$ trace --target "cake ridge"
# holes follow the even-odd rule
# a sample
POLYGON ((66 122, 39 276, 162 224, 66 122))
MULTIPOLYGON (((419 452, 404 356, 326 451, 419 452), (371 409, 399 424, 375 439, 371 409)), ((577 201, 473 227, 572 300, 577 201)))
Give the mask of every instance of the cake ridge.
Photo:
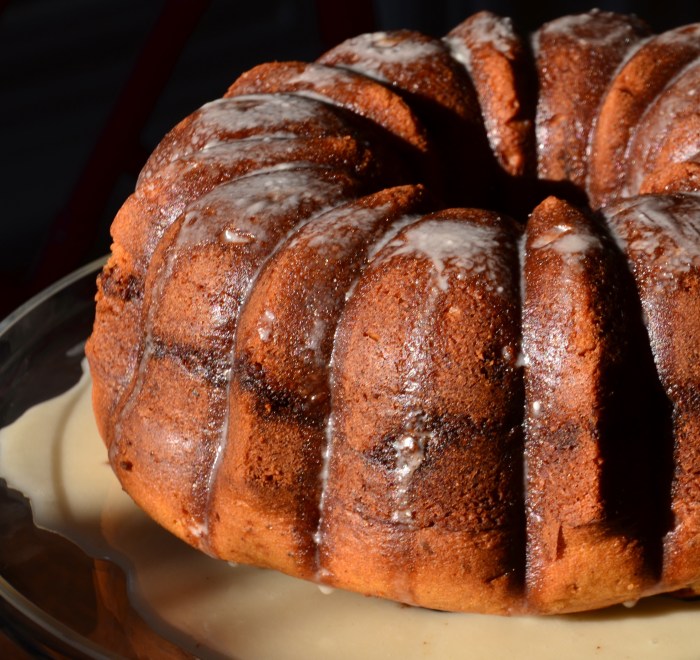
MULTIPOLYGON (((323 451, 323 462, 320 477, 322 486, 318 504, 319 508, 318 524, 314 533, 315 553, 315 575, 317 580, 328 582, 333 579, 333 574, 327 566, 323 558, 323 553, 325 538, 325 515, 333 456, 334 434, 335 423, 332 405, 324 429, 326 441, 323 451)), ((367 254, 365 267, 353 280, 346 290, 343 310, 351 298, 363 272, 374 262, 376 256, 402 231, 420 221, 423 216, 409 213, 400 217, 389 225, 386 231, 370 244, 367 254)), ((329 390, 333 401, 333 392, 335 388, 335 375, 336 347, 338 343, 338 336, 341 330, 341 323, 338 322, 334 331, 333 351, 331 353, 328 364, 329 390)), ((397 585, 397 589, 402 593, 404 598, 410 602, 409 590, 405 586, 397 585)))
POLYGON ((536 59, 539 87, 535 126, 538 149, 538 176, 547 180, 570 181, 580 188, 585 184, 588 164, 587 152, 592 126, 610 81, 614 80, 621 61, 627 60, 629 53, 649 31, 646 25, 627 16, 610 12, 593 11, 572 17, 555 18, 538 29, 539 47, 536 59), (569 24, 575 20, 575 30, 569 24))
MULTIPOLYGON (((223 456, 229 441, 230 433, 230 414, 231 406, 230 402, 231 386, 235 373, 236 366, 234 357, 235 353, 236 340, 240 326, 237 322, 232 335, 228 356, 228 377, 225 390, 225 414, 223 423, 221 427, 214 460, 211 464, 207 480, 207 501, 204 508, 206 539, 207 546, 211 549, 209 532, 211 528, 213 492, 223 456)), ((311 222, 314 218, 328 210, 323 208, 303 218, 298 222, 290 227, 285 235, 279 238, 276 243, 264 256, 253 272, 240 302, 240 308, 244 308, 259 277, 266 264, 271 260, 282 245, 302 227, 311 222)))
MULTIPOLYGON (((343 308, 345 288, 342 283, 358 268, 362 245, 394 219, 401 210, 422 203, 423 191, 419 187, 403 186, 360 198, 316 215, 286 238, 264 266, 242 310, 233 349, 235 368, 232 374, 235 393, 230 396, 231 409, 238 420, 251 408, 266 411, 258 429, 236 429, 238 446, 234 442, 226 472, 231 492, 249 492, 252 516, 275 488, 281 494, 277 505, 278 515, 284 518, 289 508, 301 507, 304 515, 292 538, 285 542, 278 540, 280 548, 290 545, 295 549, 297 569, 309 574, 317 570, 313 565, 315 528, 314 521, 320 515, 314 489, 288 501, 285 479, 277 480, 278 468, 270 465, 270 486, 254 471, 249 473, 241 463, 248 454, 257 452, 257 447, 277 427, 289 448, 280 447, 280 452, 292 451, 295 446, 306 458, 299 458, 300 469, 307 470, 318 480, 322 465, 323 428, 328 400, 326 381, 325 357, 316 350, 306 358, 304 328, 296 319, 293 306, 290 314, 270 296, 269 303, 260 308, 259 290, 279 291, 278 286, 286 286, 285 295, 291 296, 324 326, 323 335, 314 339, 323 351, 334 325, 326 321, 327 309, 343 308), (308 272, 297 282, 284 283, 282 265, 292 254, 296 260, 301 249, 308 272), (267 314, 272 308, 276 326, 261 336, 256 320, 267 314), (306 379, 291 390, 284 380, 290 377, 288 373, 305 373, 306 379), (330 243, 318 240, 320 225, 334 232, 330 243), (286 418, 298 420, 300 436, 295 438, 293 430, 285 423, 286 418), (343 235, 355 247, 352 253, 338 241, 343 235), (280 355, 279 364, 272 362, 269 355, 280 355), (354 208, 361 210, 360 217, 353 213, 354 208), (281 333, 282 324, 286 324, 287 332, 281 333), (289 343, 292 338, 298 349, 289 343)), ((258 543, 269 546, 270 540, 261 535, 258 543)), ((215 498, 228 497, 221 491, 215 498)), ((310 332, 317 333, 316 322, 310 332)), ((224 529, 237 524, 230 521, 224 529)))
MULTIPOLYGON (((413 378, 421 370, 437 375, 432 364, 432 360, 415 360, 410 358, 408 347, 402 349, 410 363, 400 368, 408 374, 395 384, 398 389, 390 397, 396 400, 395 406, 387 403, 387 410, 396 410, 391 414, 396 417, 395 423, 383 422, 379 416, 376 422, 381 427, 370 431, 384 449, 378 448, 364 459, 360 447, 346 448, 343 427, 352 422, 348 420, 342 421, 336 417, 335 441, 332 455, 334 459, 331 465, 331 480, 336 484, 341 477, 347 479, 347 471, 338 472, 342 463, 348 461, 377 462, 377 471, 386 463, 387 477, 381 477, 381 485, 386 478, 386 486, 378 485, 379 491, 371 497, 373 502, 387 489, 397 494, 389 496, 385 504, 377 503, 364 505, 361 512, 348 503, 341 506, 336 492, 331 509, 332 519, 328 521, 329 528, 336 531, 336 536, 342 533, 345 540, 343 529, 347 523, 343 522, 346 516, 355 521, 359 529, 376 529, 376 533, 380 535, 378 539, 378 547, 361 545, 356 550, 367 563, 366 571, 373 572, 372 565, 380 566, 387 562, 392 567, 394 561, 399 562, 401 566, 410 565, 418 569, 417 559, 411 559, 414 553, 423 553, 421 542, 410 540, 414 536, 438 534, 431 543, 450 543, 449 539, 456 535, 461 537, 464 533, 460 525, 461 513, 456 518, 453 525, 442 528, 443 523, 434 526, 427 520, 422 499, 415 500, 415 484, 411 485, 413 506, 419 506, 415 520, 392 521, 409 504, 401 494, 401 481, 392 473, 403 466, 401 458, 396 456, 397 447, 411 430, 420 435, 424 433, 434 437, 419 453, 424 453, 422 466, 412 473, 417 476, 420 471, 424 479, 435 467, 430 467, 430 472, 425 472, 429 465, 434 466, 436 460, 443 461, 441 447, 447 440, 436 417, 437 412, 426 409, 421 405, 421 393, 425 389, 419 385, 420 381, 413 378), (372 506, 382 506, 381 513, 372 513, 372 506), (415 404, 413 409, 410 405, 412 400, 415 404), (337 519, 339 515, 343 516, 342 520, 337 519)), ((363 275, 363 283, 360 289, 356 289, 346 308, 340 323, 334 354, 335 364, 334 377, 337 382, 343 382, 345 377, 338 381, 339 373, 346 369, 345 362, 346 342, 350 340, 346 331, 340 329, 358 326, 353 332, 359 333, 364 326, 363 322, 353 320, 350 326, 347 325, 349 319, 354 317, 354 309, 363 309, 357 301, 364 299, 375 286, 380 286, 381 279, 376 279, 381 272, 393 263, 392 269, 398 269, 400 263, 406 263, 408 255, 400 255, 392 259, 391 255, 397 248, 390 243, 385 246, 387 260, 381 252, 376 255, 371 266, 363 275)), ((421 578, 417 583, 412 579, 395 575, 395 570, 388 569, 387 577, 382 579, 383 589, 399 589, 403 600, 419 601, 426 596, 418 596, 428 587, 421 578)), ((449 291, 442 290, 436 283, 433 271, 434 265, 431 259, 426 258, 422 261, 425 271, 420 277, 425 287, 425 296, 407 291, 404 295, 409 295, 420 301, 421 309, 432 299, 437 303, 438 299, 444 300, 449 291)), ((410 323, 411 330, 402 331, 399 341, 402 348, 418 328, 420 336, 432 334, 436 337, 431 316, 426 310, 419 315, 422 321, 415 320, 410 323)), ((370 346, 375 346, 384 331, 379 325, 375 330, 370 328, 362 331, 362 335, 367 337, 364 341, 370 346)), ((329 583, 339 579, 348 580, 344 572, 339 575, 337 560, 331 560, 330 572, 334 577, 329 583)), ((334 398, 334 414, 343 416, 345 408, 340 399, 334 398)), ((507 577, 501 587, 496 587, 498 581, 494 582, 492 589, 509 590, 513 580, 507 577)), ((464 271, 459 270, 451 275, 450 280, 456 286, 462 287, 462 281, 454 276, 464 271)), ((460 435, 455 435, 451 451, 460 451, 460 435)), ((493 527, 492 523, 487 520, 481 523, 486 534, 497 533, 488 531, 493 527)), ((352 492, 347 492, 347 487, 343 487, 343 498, 353 498, 352 492)), ((347 393, 344 397, 351 395, 355 385, 346 385, 347 393)), ((360 497, 364 489, 358 486, 352 490, 360 497)), ((522 552, 522 546, 513 543, 513 550, 522 552)), ((476 421, 468 427, 476 429, 480 423, 476 421)), ((412 225, 408 225, 403 231, 403 235, 411 230, 412 225)), ((336 542, 333 546, 333 555, 339 551, 336 542)), ((472 220, 482 212, 472 211, 472 220)), ((422 341, 418 341, 417 351, 421 352, 422 341)), ((478 274, 473 274, 474 281, 479 282, 478 274)), ((511 350, 511 360, 514 361, 515 350, 511 350)), ((498 349, 498 358, 503 359, 502 352, 498 349)), ((447 413, 442 412, 441 416, 445 422, 447 413)), ((499 573, 509 573, 503 570, 493 569, 499 573)), ((492 288, 490 295, 498 296, 492 288)), ((491 222, 495 222, 494 218, 495 214, 491 214, 491 222)), ((411 281, 413 276, 407 276, 407 282, 411 281)), ((459 506, 467 507, 466 501, 459 506)), ((434 215, 445 215, 444 211, 434 215)), ((499 550, 496 554, 502 554, 504 550, 499 550)), ((416 223, 426 222, 425 218, 416 223)), ((351 480, 356 481, 357 477, 353 476, 351 480)), ((442 515, 448 515, 445 510, 442 515)), ((367 358, 368 364, 372 362, 367 358)), ((427 345, 422 350, 426 351, 427 345)), ((466 466, 462 469, 468 470, 466 466)))
POLYGON ((374 85, 379 84, 357 73, 318 63, 309 64, 291 61, 259 66, 244 74, 230 86, 225 97, 254 93, 277 93, 281 91, 314 99, 337 106, 344 107, 392 132, 419 151, 424 153, 428 148, 423 128, 417 120, 413 112, 398 96, 386 88, 382 88, 387 98, 391 100, 392 109, 405 114, 411 125, 403 127, 386 116, 386 112, 370 105, 362 106, 357 98, 348 98, 344 89, 363 80, 374 85))
POLYGON ((506 174, 514 177, 534 175, 535 146, 534 123, 535 94, 527 94, 526 90, 535 79, 534 60, 528 43, 516 29, 511 19, 486 11, 481 11, 461 23, 450 31, 443 39, 453 57, 464 66, 474 85, 489 143, 497 161, 506 174))
POLYGON ((692 579, 692 562, 697 513, 694 509, 692 493, 698 491, 696 445, 698 436, 692 420, 699 404, 693 391, 698 382, 697 365, 688 349, 696 339, 697 333, 693 320, 698 315, 695 298, 699 268, 697 257, 699 241, 697 212, 700 198, 696 193, 660 196, 643 195, 620 202, 605 213, 608 221, 621 244, 634 278, 644 316, 644 323, 653 352, 655 366, 660 384, 671 408, 668 421, 673 442, 668 444, 672 453, 669 459, 670 477, 668 511, 669 519, 664 538, 662 573, 657 589, 664 591, 671 582, 692 579), (664 330, 674 315, 683 326, 683 332, 672 334, 664 330), (666 206, 668 215, 659 214, 657 210, 647 214, 649 204, 666 206), (659 237, 655 250, 650 250, 649 238, 655 234, 659 237), (654 277, 666 283, 666 288, 659 287, 654 277), (685 258, 677 253, 686 249, 691 251, 685 258))
POLYGON ((207 103, 172 129, 151 155, 144 166, 137 182, 138 187, 167 161, 171 161, 204 148, 216 142, 255 138, 294 137, 299 135, 302 128, 306 136, 335 134, 339 131, 351 132, 338 117, 330 128, 326 125, 334 114, 331 110, 303 97, 282 94, 276 95, 251 94, 233 98, 223 98, 207 103))
POLYGON ((558 584, 557 566, 573 559, 578 565, 578 596, 582 601, 597 594, 601 578, 594 567, 601 561, 622 563, 612 572, 617 582, 609 587, 610 602, 623 599, 628 590, 648 591, 656 587, 662 574, 661 553, 664 519, 662 503, 667 503, 669 486, 660 466, 665 462, 670 436, 654 421, 665 416, 665 398, 655 384, 658 380, 649 342, 636 309, 634 286, 621 251, 616 250, 606 225, 599 216, 586 217, 570 208, 566 213, 574 230, 591 234, 596 240, 579 242, 576 257, 556 249, 557 227, 552 200, 547 200, 533 212, 534 220, 527 228, 526 279, 534 290, 527 292, 522 340, 531 363, 525 368, 528 417, 526 428, 526 456, 529 463, 528 482, 528 563, 529 600, 534 604, 544 601, 555 611, 557 600, 567 601, 568 595, 558 584), (555 320, 560 313, 581 318, 577 323, 560 323, 555 320), (542 286, 551 281, 556 292, 552 301, 542 286), (535 255, 538 250, 551 251, 544 259, 535 255), (543 304, 547 306, 542 313, 530 306, 543 304), (568 474, 577 474, 576 481, 569 480, 568 474), (561 507, 555 514, 548 507, 561 507), (561 331, 563 342, 555 339, 561 331), (532 343, 540 349, 532 353, 532 343))
POLYGON ((640 117, 650 102, 654 100, 665 85, 668 76, 673 75, 700 54, 700 23, 673 29, 652 37, 637 50, 613 80, 607 91, 604 101, 599 110, 596 129, 592 136, 590 155, 591 161, 587 184, 593 206, 599 207, 614 201, 613 188, 623 186, 624 176, 621 168, 624 164, 624 156, 640 117))
MULTIPOLYGON (((674 129, 680 125, 689 123, 684 115, 678 116, 679 111, 688 110, 697 117, 692 99, 700 81, 700 55, 695 59, 690 61, 671 78, 653 102, 648 105, 641 117, 634 134, 628 143, 627 150, 628 163, 624 193, 628 197, 640 193, 644 180, 663 167, 665 163, 660 154, 670 143, 674 148, 673 161, 677 162, 692 158, 700 147, 700 137, 696 137, 695 142, 680 143, 674 134, 674 129), (660 143, 652 140, 649 132, 656 136, 661 135, 668 136, 660 143), (646 137, 647 144, 643 144, 646 137)), ((685 132, 692 132, 692 125, 685 132)))

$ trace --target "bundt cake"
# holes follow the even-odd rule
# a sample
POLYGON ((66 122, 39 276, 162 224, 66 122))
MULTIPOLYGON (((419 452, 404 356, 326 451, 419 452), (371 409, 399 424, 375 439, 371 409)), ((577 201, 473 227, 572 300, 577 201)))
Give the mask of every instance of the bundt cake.
POLYGON ((596 11, 547 23, 528 39, 505 18, 482 11, 439 39, 408 31, 363 35, 338 45, 314 63, 265 63, 242 75, 220 100, 209 103, 177 125, 154 151, 113 224, 112 255, 99 278, 94 331, 87 344, 96 417, 113 469, 132 498, 165 528, 214 557, 272 568, 307 579, 428 608, 505 614, 577 612, 665 592, 700 589, 700 124, 700 25, 682 27, 656 36, 636 17, 596 11))

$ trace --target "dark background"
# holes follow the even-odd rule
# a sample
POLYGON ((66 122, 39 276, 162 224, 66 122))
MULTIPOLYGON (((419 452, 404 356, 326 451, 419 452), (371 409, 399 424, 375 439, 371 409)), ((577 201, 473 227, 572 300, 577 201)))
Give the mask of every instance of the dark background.
POLYGON ((310 60, 345 38, 361 32, 405 27, 440 36, 473 12, 486 8, 512 17, 527 31, 559 15, 599 8, 639 14, 658 31, 700 19, 700 2, 675 0, 587 2, 533 2, 434 0, 356 0, 350 3, 317 0, 0 0, 0 201, 0 318, 51 282, 109 250, 109 222, 133 187, 138 169, 163 134, 179 120, 204 103, 219 96, 240 73, 258 63, 278 59, 310 60))

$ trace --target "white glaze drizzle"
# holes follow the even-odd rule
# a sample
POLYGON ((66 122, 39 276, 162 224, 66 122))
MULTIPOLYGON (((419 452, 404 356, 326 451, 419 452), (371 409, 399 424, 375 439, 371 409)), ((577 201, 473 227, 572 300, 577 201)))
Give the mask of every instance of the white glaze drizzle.
MULTIPOLYGON (((413 480, 414 475, 423 463, 429 442, 433 438, 433 434, 425 429, 423 414, 414 409, 409 413, 404 433, 392 442, 395 461, 394 473, 395 481, 395 488, 394 497, 397 505, 391 514, 392 522, 408 525, 413 524, 414 514, 410 504, 409 489, 413 480)), ((418 395, 417 391, 409 393, 418 395)))
MULTIPOLYGON (((525 273, 527 235, 524 230, 519 237, 517 242, 518 278, 519 307, 520 311, 520 329, 524 327, 525 318, 527 289, 527 279, 525 273)), ((520 337, 520 346, 518 355, 515 362, 515 368, 522 369, 521 376, 524 382, 526 370, 531 365, 531 360, 528 354, 524 336, 521 330, 520 337)), ((523 479, 522 483, 523 495, 523 502, 527 502, 528 484, 528 451, 523 451, 523 479)), ((527 442, 527 430, 528 408, 527 392, 525 389, 525 395, 523 405, 523 441, 527 442)))
MULTIPOLYGON (((348 73, 342 69, 318 64, 305 66, 301 71, 289 78, 288 83, 292 85, 298 85, 306 89, 311 88, 315 90, 320 94, 323 88, 332 88, 338 85, 347 85, 350 81, 348 73)), ((326 96, 321 96, 324 100, 326 96)))
POLYGON ((276 319, 274 313, 270 310, 265 310, 265 311, 258 327, 258 335, 261 341, 266 342, 272 338, 274 323, 276 319))
POLYGON ((193 114, 190 121, 174 130, 179 131, 177 143, 168 145, 165 153, 154 152, 156 158, 140 173, 138 187, 143 186, 156 172, 169 163, 199 151, 212 149, 236 141, 258 140, 264 142, 280 139, 289 139, 301 136, 308 126, 317 126, 321 112, 325 132, 345 133, 347 129, 339 119, 316 100, 293 94, 250 94, 231 98, 221 98, 206 104, 193 114))
POLYGON ((542 26, 540 31, 542 35, 557 37, 564 37, 577 43, 577 46, 588 50, 614 47, 620 43, 629 42, 634 36, 634 30, 626 20, 606 21, 602 22, 598 19, 606 13, 594 8, 591 12, 575 15, 570 15, 558 18, 542 26))
POLYGON ((463 66, 470 75, 472 74, 472 52, 470 47, 468 47, 464 39, 457 36, 449 36, 444 38, 445 43, 452 57, 463 66))
POLYGON ((668 286, 668 281, 691 270, 700 268, 700 195, 688 193, 681 195, 653 195, 636 197, 613 208, 608 214, 610 228, 617 243, 633 263, 641 257, 647 268, 652 269, 656 288, 660 290, 668 286))
MULTIPOLYGON (((322 453, 322 463, 319 478, 320 483, 319 510, 319 518, 316 530, 313 535, 313 539, 316 547, 315 552, 316 553, 315 564, 317 568, 317 579, 322 580, 324 576, 324 570, 320 555, 320 550, 323 543, 323 537, 324 513, 326 509, 331 458, 334 421, 332 411, 324 427, 325 443, 322 453)), ((329 366, 329 374, 333 373, 332 365, 333 363, 332 357, 329 366)))
POLYGON ((326 322, 319 318, 314 318, 313 322, 309 331, 305 334, 301 349, 305 354, 311 354, 316 365, 321 365, 325 363, 321 350, 323 338, 324 338, 327 325, 326 322))
POLYGON ((584 231, 580 229, 576 229, 567 224, 558 224, 532 241, 531 247, 536 250, 545 248, 553 250, 569 261, 573 258, 579 259, 585 255, 585 253, 593 249, 601 249, 602 245, 599 238, 588 231, 584 231))
POLYGON ((466 30, 449 35, 443 39, 453 58, 459 62, 472 74, 473 52, 486 48, 493 48, 507 59, 512 58, 513 44, 516 38, 511 18, 496 18, 487 14, 478 14, 469 19, 468 31, 466 30))
MULTIPOLYGON (((252 94, 220 99, 204 104, 195 115, 190 135, 193 142, 201 134, 208 136, 219 132, 234 133, 258 129, 266 131, 276 131, 281 126, 292 124, 317 123, 318 119, 318 106, 304 98, 290 94, 252 94)), ((205 141, 201 139, 197 142, 205 141)))
MULTIPOLYGON (((323 223, 315 223, 309 228, 313 232, 308 244, 322 250, 342 249, 347 244, 346 235, 347 230, 367 232, 376 221, 377 214, 382 215, 388 210, 389 205, 365 209, 352 209, 349 219, 345 207, 326 213, 323 223), (340 232, 337 227, 332 227, 333 231, 329 231, 329 223, 342 217, 345 221, 340 232)), ((315 546, 315 565, 317 569, 316 580, 321 581, 328 578, 329 574, 322 561, 321 552, 324 536, 324 515, 326 508, 333 443, 334 418, 332 408, 324 427, 325 443, 322 452, 322 466, 319 474, 320 492, 318 507, 319 517, 316 530, 313 535, 315 546)), ((420 216, 408 215, 395 220, 381 236, 368 247, 366 261, 370 262, 376 253, 404 227, 416 221, 420 216)), ((327 367, 329 392, 333 390, 334 356, 332 352, 327 367)), ((345 301, 349 300, 360 279, 359 274, 354 277, 345 294, 345 301)), ((337 325, 333 345, 336 346, 338 329, 337 325)))
MULTIPOLYGON (((432 434, 425 427, 425 415, 421 393, 426 374, 430 364, 430 336, 432 332, 431 324, 427 319, 431 318, 439 296, 437 288, 431 287, 424 305, 426 312, 422 316, 423 322, 413 325, 405 346, 410 355, 407 362, 412 366, 404 376, 401 409, 406 411, 402 431, 392 445, 395 463, 393 470, 394 481, 392 494, 393 508, 390 518, 394 522, 410 526, 414 525, 414 513, 411 502, 410 489, 414 476, 423 463, 432 434)), ((404 600, 411 603, 410 589, 405 585, 399 589, 404 592, 404 600)))
POLYGON ((420 61, 441 56, 444 52, 442 44, 438 41, 421 41, 415 38, 383 32, 376 32, 357 36, 346 41, 334 48, 330 55, 339 55, 343 62, 337 66, 360 72, 382 82, 392 82, 391 74, 387 75, 386 67, 392 69, 398 66, 408 66, 420 61))
POLYGON ((411 365, 403 380, 401 408, 406 411, 402 430, 392 444, 395 462, 393 470, 394 481, 392 521, 409 526, 413 524, 414 514, 411 504, 410 487, 414 477, 425 459, 426 451, 435 435, 426 424, 426 416, 421 404, 426 371, 429 367, 431 324, 428 319, 432 318, 431 311, 448 290, 454 278, 459 282, 469 278, 478 280, 480 288, 502 295, 511 279, 508 266, 498 254, 502 238, 501 230, 497 227, 437 217, 406 225, 396 237, 383 242, 382 251, 377 253, 373 265, 378 266, 390 259, 408 257, 429 261, 434 285, 428 290, 421 317, 424 321, 414 325, 404 345, 410 356, 406 363, 411 365))
POLYGON ((461 277, 459 271, 468 271, 483 276, 493 290, 498 290, 499 282, 506 268, 502 261, 494 258, 494 250, 499 245, 498 230, 492 227, 454 221, 436 219, 418 224, 406 231, 403 238, 389 243, 388 246, 394 248, 390 253, 391 257, 419 255, 431 261, 436 285, 440 290, 447 291, 449 284, 449 273, 454 272, 457 277, 461 277))

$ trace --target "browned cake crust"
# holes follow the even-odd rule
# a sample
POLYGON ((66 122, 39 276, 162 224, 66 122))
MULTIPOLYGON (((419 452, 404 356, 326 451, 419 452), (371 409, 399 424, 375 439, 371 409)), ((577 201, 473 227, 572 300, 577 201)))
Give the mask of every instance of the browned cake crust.
POLYGON ((515 30, 511 20, 483 10, 472 16, 453 29, 444 39, 452 54, 465 68, 473 80, 478 96, 490 145, 501 167, 509 176, 535 175, 536 161, 534 126, 536 95, 533 86, 536 80, 528 47, 515 30))
POLYGON ((629 302, 635 295, 619 254, 599 221, 555 198, 548 198, 535 209, 527 225, 523 267, 525 285, 523 317, 523 355, 527 404, 525 423, 526 499, 528 551, 528 599, 532 608, 553 613, 567 608, 572 599, 600 607, 602 591, 613 604, 655 584, 660 576, 661 520, 656 498, 661 498, 663 485, 657 483, 650 465, 662 463, 661 427, 654 422, 663 411, 650 351, 644 352, 641 317, 629 302))
POLYGON ((94 330, 87 344, 97 422, 115 472, 126 490, 156 521, 189 543, 217 557, 269 567, 334 586, 437 609, 513 614, 581 611, 662 592, 700 589, 700 199, 691 193, 631 196, 638 188, 661 193, 700 190, 697 86, 700 27, 679 28, 639 44, 646 29, 636 18, 595 12, 551 22, 537 33, 536 59, 508 21, 485 12, 468 19, 441 41, 409 31, 366 35, 339 45, 314 64, 277 63, 258 66, 234 82, 225 98, 206 105, 176 126, 153 152, 112 226, 112 255, 99 279, 94 330), (550 196, 542 201, 544 184, 532 176, 538 161, 540 177, 556 180, 595 207, 623 198, 597 213, 550 196), (522 224, 492 210, 445 207, 445 200, 483 199, 494 209, 512 208, 522 224))
POLYGON ((115 422, 107 436, 111 460, 125 487, 137 502, 151 502, 151 516, 187 541, 207 550, 209 541, 206 532, 209 517, 210 477, 226 429, 230 356, 240 307, 256 274, 271 250, 298 224, 313 214, 340 202, 352 189, 352 181, 326 169, 298 168, 237 179, 220 186, 193 203, 167 231, 159 245, 148 268, 135 367, 114 411, 115 422), (168 465, 167 476, 160 483, 161 498, 156 504, 151 501, 152 475, 160 464, 168 465))
POLYGON ((333 359, 332 382, 333 407, 329 473, 321 527, 320 549, 324 580, 364 592, 371 583, 380 595, 440 609, 451 609, 450 604, 460 600, 460 609, 507 613, 519 609, 523 566, 521 460, 521 382, 515 364, 518 348, 518 328, 517 227, 492 213, 468 209, 438 212, 406 227, 379 250, 358 283, 340 320, 333 359), (467 323, 468 318, 479 318, 479 324, 467 323))
POLYGON ((568 181, 580 189, 586 185, 589 136, 602 98, 619 65, 649 32, 649 28, 636 17, 594 10, 584 14, 559 18, 544 25, 533 36, 538 73, 539 87, 536 124, 538 151, 538 174, 541 179, 553 181, 568 181))
POLYGON ((700 561, 700 274, 700 198, 696 195, 667 195, 641 196, 623 202, 605 213, 626 255, 635 278, 660 379, 673 410, 669 421, 673 437, 672 478, 669 528, 665 537, 662 588, 672 584, 698 582, 698 565, 700 561))
POLYGON ((280 93, 308 94, 347 109, 377 124, 399 139, 402 144, 407 144, 424 153, 428 152, 429 146, 424 130, 410 107, 397 95, 385 87, 354 72, 327 66, 297 62, 261 64, 240 76, 230 87, 224 97, 232 97, 249 94, 280 93))
MULTIPOLYGON (((631 196, 640 193, 643 182, 656 174, 695 157, 700 151, 700 108, 696 96, 700 87, 700 58, 697 58, 676 76, 658 96, 654 103, 648 107, 630 143, 627 170, 625 178, 624 196, 631 196)), ((682 173, 678 172, 670 178, 687 178, 682 173)))
POLYGON ((240 550, 234 540, 246 535, 257 555, 241 557, 257 563, 271 557, 275 566, 313 578, 319 570, 315 539, 318 527, 322 484, 321 474, 326 443, 326 429, 330 413, 329 362, 339 314, 344 305, 346 293, 361 274, 372 245, 380 236, 426 204, 422 188, 404 187, 389 189, 333 209, 315 217, 291 235, 267 263, 240 314, 232 361, 234 365, 229 382, 230 411, 227 432, 209 507, 218 514, 209 524, 210 547, 215 554, 236 557, 240 550), (235 502, 247 501, 245 516, 240 515, 235 502))
POLYGON ((343 42, 323 55, 318 61, 324 64, 354 71, 383 83, 400 94, 415 111, 430 134, 438 156, 439 178, 444 181, 447 192, 446 204, 473 204, 484 200, 494 172, 491 168, 487 142, 476 92, 469 75, 453 58, 443 42, 412 31, 402 30, 361 35, 343 42), (471 152, 472 158, 464 159, 464 152, 471 152))
POLYGON ((588 181, 587 187, 591 203, 595 207, 603 206, 624 194, 625 173, 628 144, 640 119, 647 108, 663 90, 670 79, 700 55, 700 25, 690 25, 666 32, 647 41, 628 59, 611 84, 602 103, 591 139, 588 181))
POLYGON ((654 171, 645 178, 640 188, 640 194, 684 192, 700 192, 700 152, 690 160, 680 163, 674 163, 654 171))

